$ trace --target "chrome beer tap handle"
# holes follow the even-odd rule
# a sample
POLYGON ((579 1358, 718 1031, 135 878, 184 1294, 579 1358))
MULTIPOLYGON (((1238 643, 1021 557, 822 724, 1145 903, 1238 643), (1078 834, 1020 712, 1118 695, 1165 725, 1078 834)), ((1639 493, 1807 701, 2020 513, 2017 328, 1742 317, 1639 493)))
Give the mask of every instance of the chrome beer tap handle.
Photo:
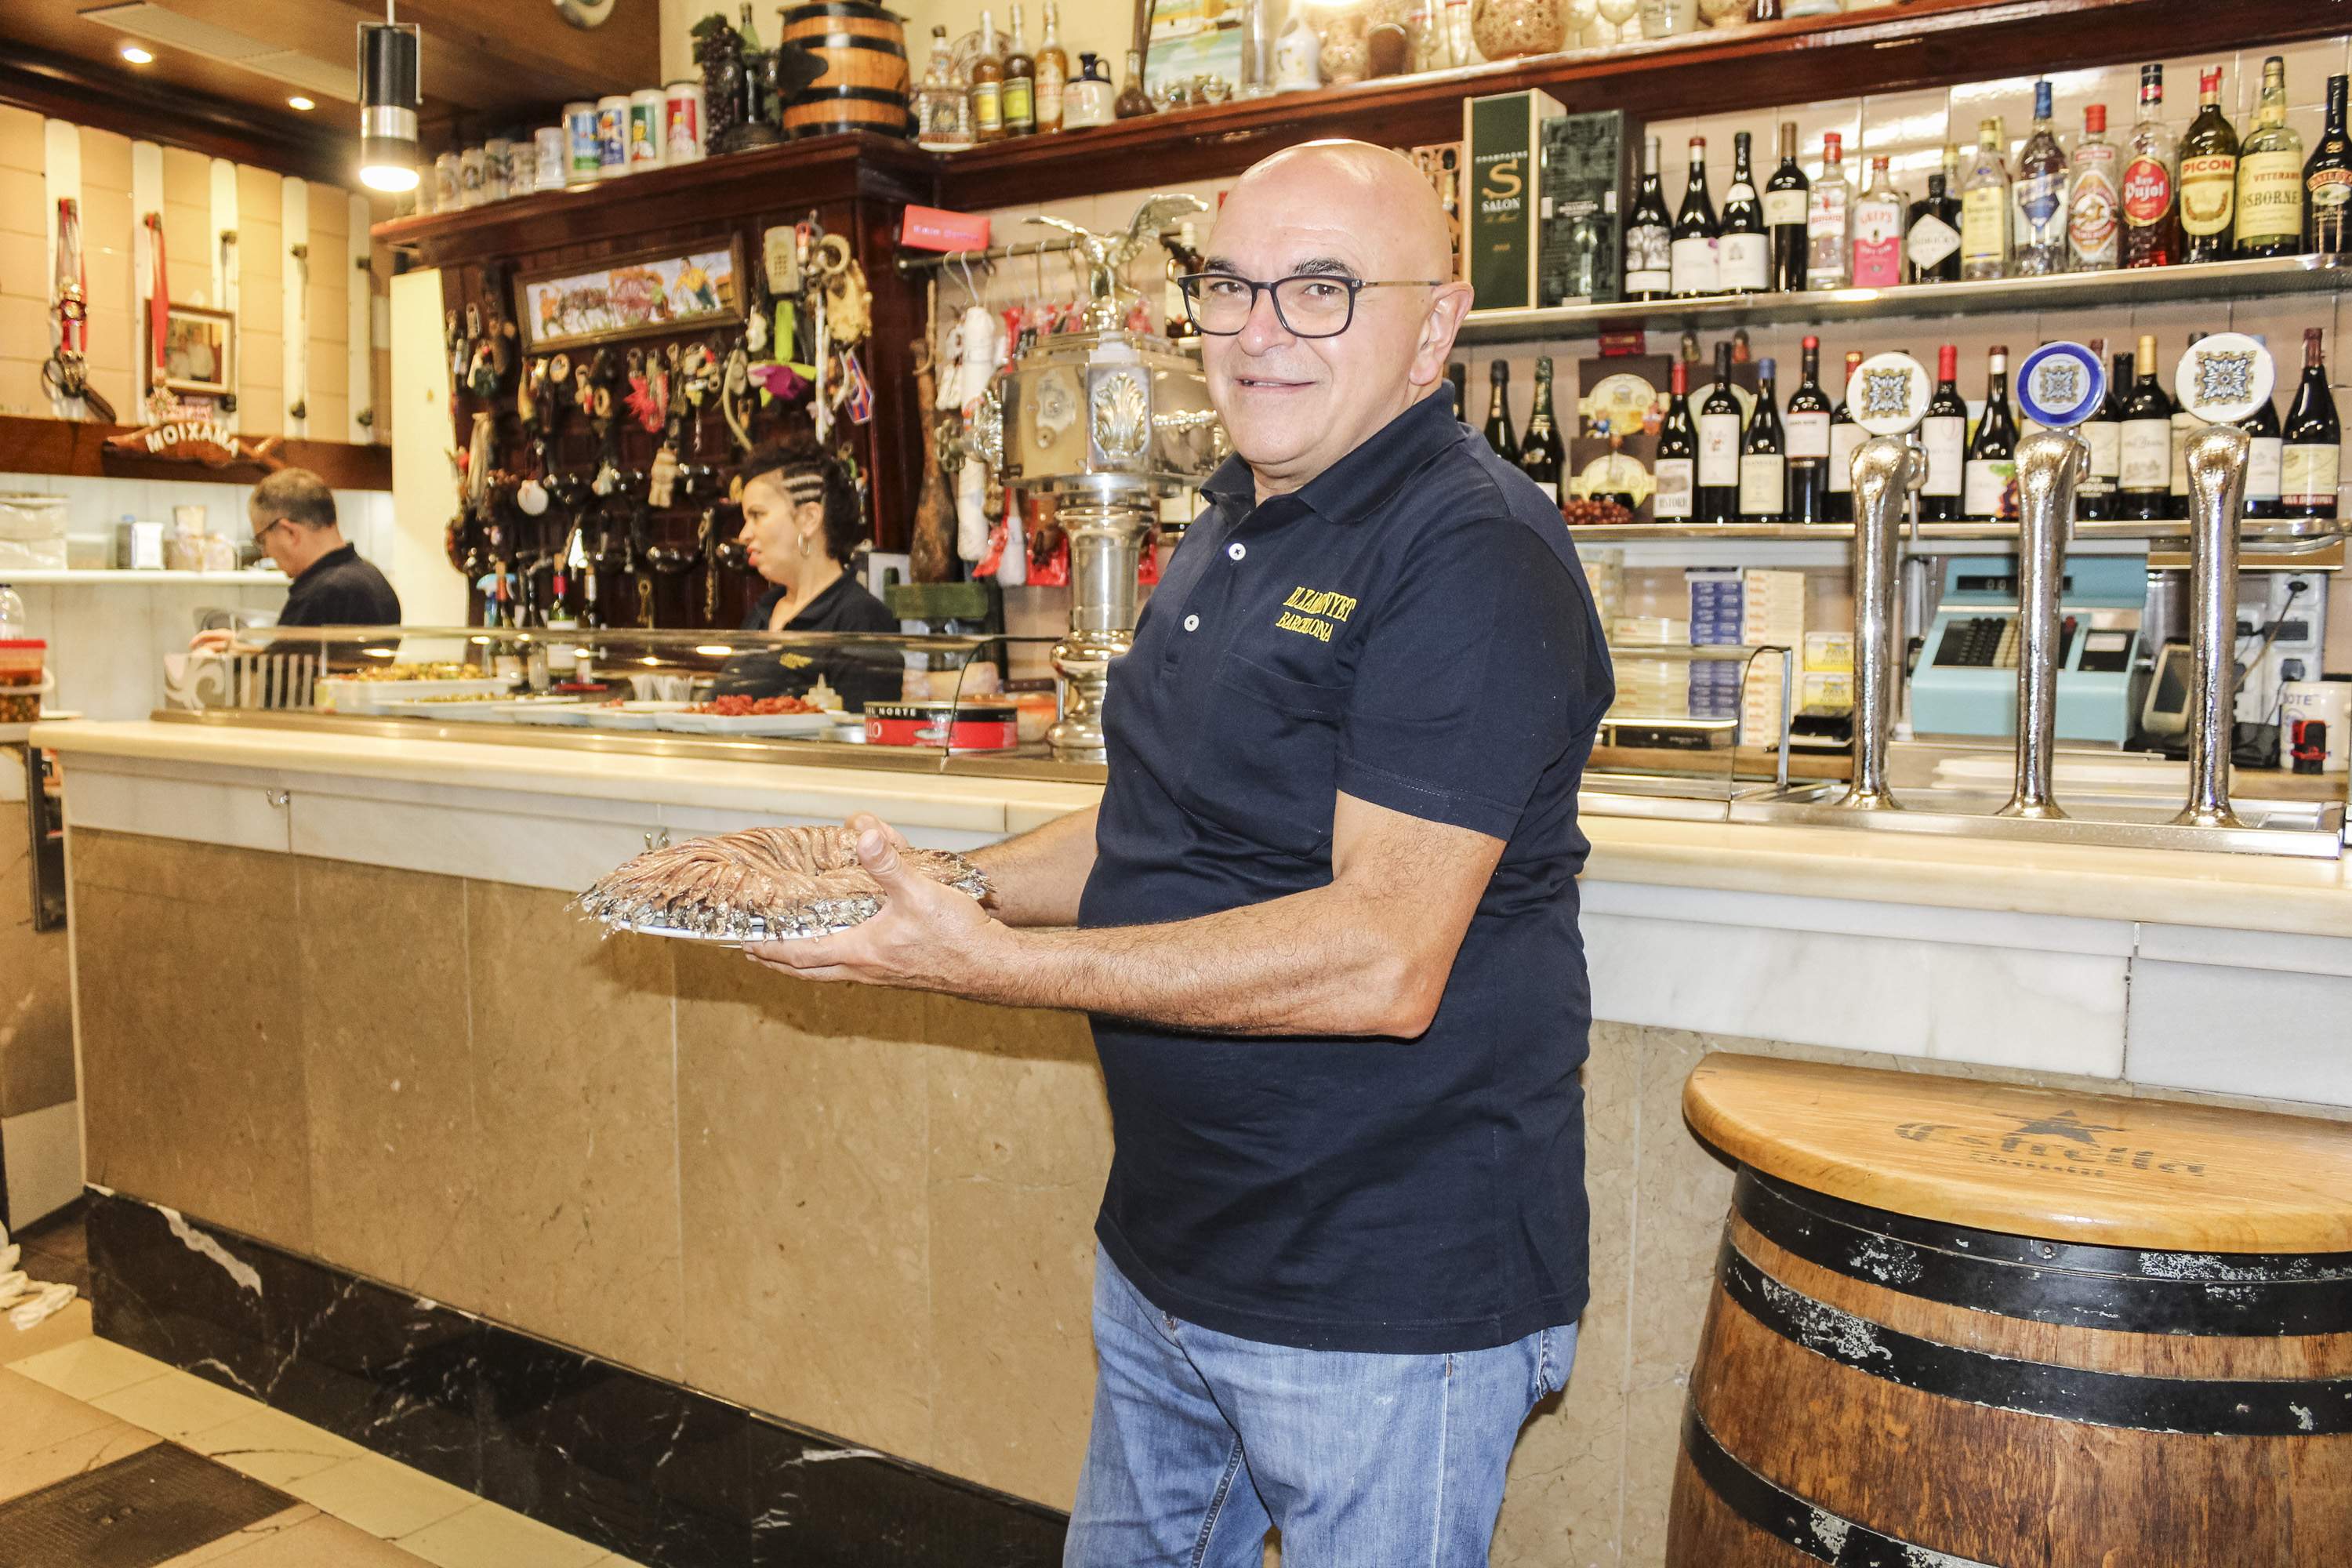
POLYGON ((2232 827, 2242 826, 2230 803, 2230 773, 2236 692, 2235 638, 2240 530, 2250 437, 2241 427, 2216 423, 2189 437, 2185 458, 2191 500, 2190 537, 2191 574, 2190 601, 2191 680, 2188 721, 2189 784, 2187 804, 2173 820, 2182 826, 2232 827))
POLYGON ((1907 495, 1925 482, 1926 455, 1894 435, 1875 436, 1857 448, 1853 458, 1854 623, 1852 780, 1847 793, 1834 804, 1841 809, 1864 811, 1900 809, 1887 782, 1887 753, 1900 672, 1896 651, 1898 526, 1907 495))
POLYGON ((2038 430, 2019 443, 2016 452, 2020 500, 2018 703, 2015 782, 2012 795, 1997 816, 2054 821, 2066 816, 2054 801, 2053 780, 2058 667, 2062 658, 2061 589, 2064 555, 2074 520, 2076 487, 2088 472, 2089 447, 2069 430, 2038 430))

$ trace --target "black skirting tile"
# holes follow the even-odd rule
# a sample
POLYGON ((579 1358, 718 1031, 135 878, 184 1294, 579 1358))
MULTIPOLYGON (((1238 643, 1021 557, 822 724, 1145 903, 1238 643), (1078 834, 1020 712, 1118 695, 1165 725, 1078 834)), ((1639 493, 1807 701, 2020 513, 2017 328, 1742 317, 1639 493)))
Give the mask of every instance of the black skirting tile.
POLYGON ((265 1250, 241 1237, 142 1202, 93 1191, 88 1216, 94 1330, 99 1335, 221 1384, 261 1398, 275 1371, 267 1321, 267 1282, 261 1272, 265 1250))
POLYGON ((1067 1519, 1055 1510, 895 1458, 852 1448, 833 1438, 754 1416, 749 1433, 751 1482, 759 1511, 754 1514, 751 1563, 762 1568, 866 1568, 884 1563, 944 1568, 1058 1568, 1067 1519))

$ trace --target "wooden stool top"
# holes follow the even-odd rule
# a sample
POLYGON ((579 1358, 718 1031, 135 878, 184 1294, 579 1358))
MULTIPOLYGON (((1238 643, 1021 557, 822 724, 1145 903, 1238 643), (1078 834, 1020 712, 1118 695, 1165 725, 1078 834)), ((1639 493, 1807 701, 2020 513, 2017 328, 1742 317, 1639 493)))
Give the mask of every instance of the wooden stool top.
POLYGON ((2352 1250, 2352 1124, 2272 1113, 1723 1053, 1706 1058, 1684 1088, 1684 1112, 1696 1133, 1740 1163, 1811 1191, 1902 1215, 2054 1240, 2168 1250, 2284 1254, 2352 1250))

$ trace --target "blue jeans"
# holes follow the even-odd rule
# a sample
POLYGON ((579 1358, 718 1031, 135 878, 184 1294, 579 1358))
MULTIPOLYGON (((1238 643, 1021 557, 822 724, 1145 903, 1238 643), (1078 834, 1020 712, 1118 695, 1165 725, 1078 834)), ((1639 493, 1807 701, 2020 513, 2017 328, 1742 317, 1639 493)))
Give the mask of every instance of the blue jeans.
POLYGON ((1547 1329, 1500 1348, 1427 1355, 1320 1352, 1277 1346, 1218 1333, 1163 1313, 1142 1297, 1098 1247, 1093 1313, 1099 1369, 1090 1441, 1066 1546, 1063 1568, 1259 1568, 1268 1524, 1281 1529, 1284 1568, 1486 1568, 1513 1443, 1535 1402, 1564 1385, 1575 1351, 1576 1324, 1547 1329))

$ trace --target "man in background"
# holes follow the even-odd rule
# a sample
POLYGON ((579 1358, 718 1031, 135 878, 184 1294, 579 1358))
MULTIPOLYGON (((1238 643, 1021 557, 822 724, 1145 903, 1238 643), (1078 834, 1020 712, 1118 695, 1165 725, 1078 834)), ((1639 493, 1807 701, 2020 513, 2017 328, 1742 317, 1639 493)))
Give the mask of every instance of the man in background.
MULTIPOLYGON (((256 544, 292 581, 286 605, 276 624, 280 626, 393 626, 401 622, 400 600, 383 573, 361 556, 340 531, 333 493, 317 474, 299 468, 285 468, 257 484, 248 500, 248 517, 256 544)), ((198 633, 191 646, 201 651, 223 651, 233 642, 232 631, 220 629, 198 633)))

